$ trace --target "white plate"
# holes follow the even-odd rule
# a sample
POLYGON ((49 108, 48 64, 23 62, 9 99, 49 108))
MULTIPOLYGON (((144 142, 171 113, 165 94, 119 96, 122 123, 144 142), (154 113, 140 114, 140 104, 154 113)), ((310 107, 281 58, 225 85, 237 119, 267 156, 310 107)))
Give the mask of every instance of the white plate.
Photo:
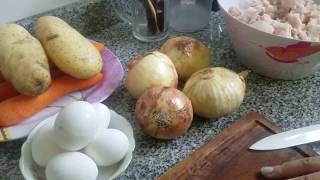
MULTIPOLYGON (((127 154, 122 161, 112 166, 104 167, 99 167, 99 171, 98 180, 110 180, 115 178, 121 174, 126 169, 130 163, 132 159, 132 153, 135 147, 135 141, 132 128, 130 124, 126 119, 110 109, 111 113, 111 118, 109 128, 117 129, 121 131, 126 134, 129 140, 129 150, 127 154)), ((27 139, 24 143, 21 150, 21 155, 19 163, 20 170, 22 174, 26 180, 46 180, 44 170, 44 168, 39 167, 34 161, 32 157, 31 150, 31 143, 34 136, 36 134, 40 127, 47 123, 53 123, 57 115, 57 114, 46 119, 39 124, 32 130, 27 139)))
MULTIPOLYGON (((124 71, 119 59, 112 53, 109 49, 105 48, 101 55, 104 62, 102 71, 104 78, 94 86, 90 88, 85 89, 68 94, 62 97, 47 107, 38 112, 32 116, 26 119, 22 122, 18 124, 12 126, 6 127, 0 127, 0 142, 10 141, 22 138, 27 136, 31 131, 35 127, 41 122, 45 119, 55 114, 60 111, 62 107, 71 103, 72 102, 79 100, 87 101, 91 103, 99 102, 103 101, 111 95, 118 86, 124 75, 124 71)), ((23 107, 17 107, 20 108, 25 108, 23 107)))

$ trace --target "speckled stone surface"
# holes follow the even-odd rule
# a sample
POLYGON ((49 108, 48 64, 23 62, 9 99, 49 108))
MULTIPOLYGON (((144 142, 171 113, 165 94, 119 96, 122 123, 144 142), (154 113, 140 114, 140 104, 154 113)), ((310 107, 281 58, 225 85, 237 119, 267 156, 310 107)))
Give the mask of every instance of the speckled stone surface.
MULTIPOLYGON (((263 77, 254 73, 250 74, 247 80, 247 90, 246 97, 240 109, 228 116, 215 120, 206 121, 196 118, 187 134, 175 140, 167 141, 158 141, 151 138, 143 133, 136 123, 133 115, 135 100, 131 98, 122 82, 112 96, 108 98, 105 102, 108 106, 129 120, 134 129, 134 133, 136 141, 136 148, 134 152, 133 159, 129 167, 118 179, 153 179, 161 174, 202 145, 207 142, 218 134, 226 127, 243 115, 251 111, 256 111, 264 115, 279 126, 286 130, 314 124, 320 123, 320 72, 310 77, 296 81, 278 81, 263 77)), ((92 1, 82 1, 66 7, 43 14, 55 15, 63 18, 87 37, 97 41, 103 42, 120 58, 123 65, 124 66, 137 55, 153 50, 158 49, 163 42, 151 43, 143 43, 133 38, 130 28, 127 24, 121 22, 115 16, 114 12, 110 9, 108 0, 99 1, 94 0, 92 1)), ((214 32, 211 39, 209 31, 204 30, 190 35, 204 41, 211 49, 214 57, 213 65, 227 67, 237 71, 246 69, 238 63, 227 34, 214 32)), ((0 179, 7 180, 11 179, 16 180, 23 179, 19 171, 18 164, 20 153, 20 149, 24 139, 16 141, 0 144, 0 179)), ((215 28, 220 24, 224 27, 222 18, 219 13, 212 14, 212 23, 215 28)), ((39 16, 35 16, 18 22, 30 30, 32 22, 39 16)), ((320 144, 315 143, 313 146, 318 152, 320 148, 320 144)))

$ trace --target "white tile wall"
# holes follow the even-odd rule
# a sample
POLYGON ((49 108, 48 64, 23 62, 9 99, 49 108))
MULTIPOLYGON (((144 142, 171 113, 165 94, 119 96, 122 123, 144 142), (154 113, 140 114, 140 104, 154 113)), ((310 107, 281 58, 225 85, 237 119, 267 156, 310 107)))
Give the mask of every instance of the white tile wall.
POLYGON ((0 0, 0 23, 4 23, 11 22, 27 17, 43 12, 74 2, 79 0, 0 0))

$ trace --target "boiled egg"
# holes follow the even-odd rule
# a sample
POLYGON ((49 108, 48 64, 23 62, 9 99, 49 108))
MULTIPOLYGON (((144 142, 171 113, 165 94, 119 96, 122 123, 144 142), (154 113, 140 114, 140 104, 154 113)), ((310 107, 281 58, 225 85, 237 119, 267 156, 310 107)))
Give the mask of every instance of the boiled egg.
POLYGON ((45 170, 45 173, 47 180, 96 180, 96 179, 98 175, 98 170, 97 166, 91 158, 84 154, 79 152, 64 152, 66 153, 62 153, 55 156, 49 161, 47 166, 45 170))
POLYGON ((57 145, 56 144, 53 139, 53 122, 49 122, 49 123, 44 124, 37 132, 33 137, 31 143, 31 150, 32 156, 34 160, 39 166, 44 167, 45 167, 50 159, 56 155, 62 152, 64 150, 57 145))
POLYGON ((109 108, 105 105, 101 103, 93 103, 92 105, 95 110, 97 114, 97 118, 98 118, 102 125, 101 127, 104 128, 108 128, 110 121, 111 116, 109 108))
POLYGON ((98 166, 109 166, 115 164, 121 160, 127 153, 129 148, 129 142, 127 137, 124 133, 119 130, 115 129, 103 129, 100 133, 84 150, 84 152, 94 160, 98 166))
POLYGON ((68 151, 77 151, 83 148, 89 144, 96 136, 100 132, 101 128, 101 123, 94 108, 90 103, 82 101, 77 101, 68 105, 61 110, 56 119, 54 125, 54 141, 62 148, 68 151))

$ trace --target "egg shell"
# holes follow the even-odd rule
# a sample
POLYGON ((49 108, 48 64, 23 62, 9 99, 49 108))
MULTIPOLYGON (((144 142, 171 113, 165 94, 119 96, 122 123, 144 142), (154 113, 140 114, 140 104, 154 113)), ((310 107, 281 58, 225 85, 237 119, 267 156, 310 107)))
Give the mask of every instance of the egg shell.
POLYGON ((57 145, 56 144, 53 139, 53 122, 49 122, 51 123, 44 124, 38 131, 34 136, 31 143, 31 150, 32 156, 34 160, 39 166, 44 167, 45 167, 50 159, 56 155, 62 152, 64 150, 57 145))
POLYGON ((101 120, 101 128, 108 128, 109 124, 110 124, 110 120, 111 116, 109 108, 105 105, 101 103, 93 103, 92 105, 95 110, 97 114, 97 118, 98 118, 100 122, 101 120))
POLYGON ((96 162, 98 166, 109 166, 115 164, 120 161, 127 154, 129 147, 129 142, 127 136, 122 132, 116 129, 105 129, 100 132, 100 133, 84 150, 85 154, 89 156, 96 162))
POLYGON ((90 141, 92 141, 99 132, 101 125, 96 112, 92 105, 90 103, 82 101, 76 101, 66 106, 65 108, 61 110, 56 119, 54 125, 54 139, 57 144, 62 148, 68 151, 77 151, 83 148, 88 145, 90 141))
POLYGON ((98 175, 98 170, 97 166, 91 158, 84 154, 79 152, 66 152, 57 155, 50 160, 45 170, 45 173, 47 180, 96 180, 96 179, 98 175))

